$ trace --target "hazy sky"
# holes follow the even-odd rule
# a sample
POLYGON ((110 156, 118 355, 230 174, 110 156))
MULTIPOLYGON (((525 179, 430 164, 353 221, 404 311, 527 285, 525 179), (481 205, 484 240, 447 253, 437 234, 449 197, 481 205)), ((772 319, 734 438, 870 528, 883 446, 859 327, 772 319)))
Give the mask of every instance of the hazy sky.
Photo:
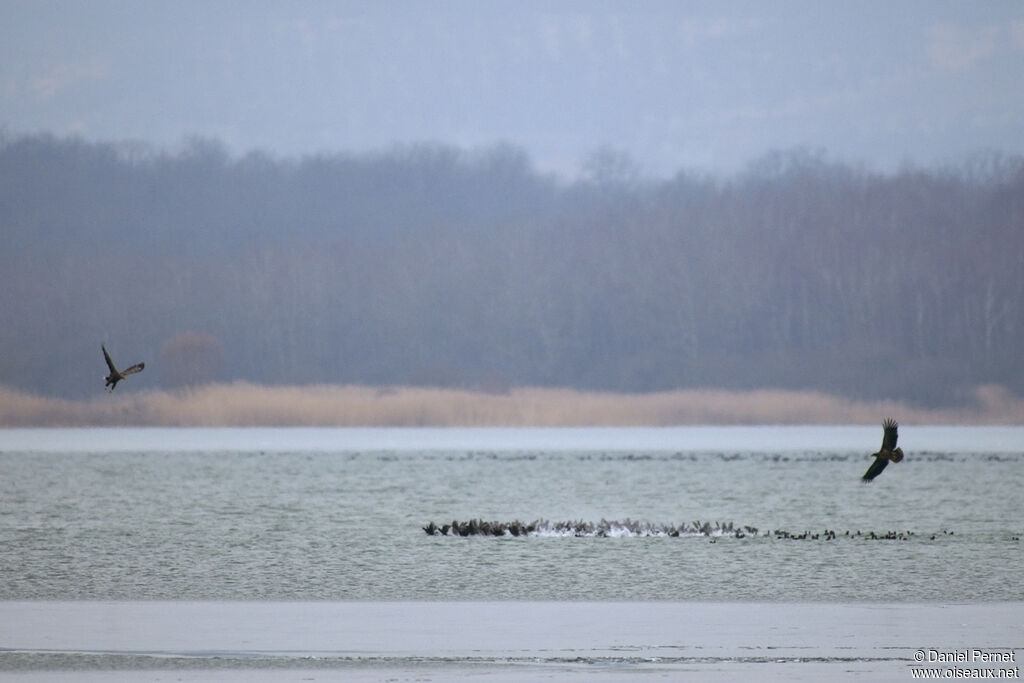
POLYGON ((10 134, 44 131, 106 141, 140 140, 173 149, 190 135, 220 138, 236 154, 259 148, 277 155, 383 148, 395 143, 438 142, 476 148, 502 142, 524 147, 539 168, 573 174, 597 147, 627 152, 645 173, 664 177, 680 169, 730 172, 768 151, 803 146, 825 149, 832 158, 882 168, 952 161, 979 148, 1024 154, 1024 3, 1017 0, 802 2, 559 2, 555 1, 307 2, 201 0, 197 2, 0 0, 0 124, 10 134))

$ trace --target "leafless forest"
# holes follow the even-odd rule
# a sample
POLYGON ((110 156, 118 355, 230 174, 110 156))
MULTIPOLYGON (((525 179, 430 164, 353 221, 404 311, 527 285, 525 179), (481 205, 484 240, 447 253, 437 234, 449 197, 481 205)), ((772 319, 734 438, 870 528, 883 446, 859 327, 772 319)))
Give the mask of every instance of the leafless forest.
POLYGON ((596 152, 583 177, 570 182, 538 173, 521 150, 506 145, 472 152, 441 146, 401 147, 370 154, 281 159, 254 153, 235 159, 216 141, 195 140, 173 154, 138 145, 92 144, 73 139, 9 136, 0 142, 0 386, 62 400, 94 396, 103 391, 101 341, 122 365, 146 361, 146 371, 123 382, 117 393, 237 381, 271 385, 335 384, 429 386, 502 392, 525 386, 636 393, 698 388, 809 390, 856 399, 948 408, 970 402, 978 385, 1000 385, 1021 396, 1024 388, 1024 159, 984 153, 950 167, 876 173, 803 150, 768 155, 728 179, 683 172, 668 180, 644 179, 621 154, 596 152))

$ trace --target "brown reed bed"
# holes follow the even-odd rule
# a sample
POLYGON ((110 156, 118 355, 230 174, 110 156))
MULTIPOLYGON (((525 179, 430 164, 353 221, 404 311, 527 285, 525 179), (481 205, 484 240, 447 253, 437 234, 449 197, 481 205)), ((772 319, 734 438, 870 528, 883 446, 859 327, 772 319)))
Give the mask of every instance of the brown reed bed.
POLYGON ((901 422, 923 424, 1024 424, 1024 401, 997 386, 978 387, 975 402, 955 409, 926 409, 895 401, 859 401, 817 392, 770 389, 747 391, 693 389, 637 394, 603 393, 554 388, 517 388, 501 393, 443 388, 415 387, 375 387, 343 385, 270 386, 241 382, 226 384, 213 384, 177 391, 146 391, 99 395, 80 401, 37 396, 0 387, 0 427, 140 426, 612 426, 664 426, 698 424, 872 424, 885 415, 899 415, 901 422))

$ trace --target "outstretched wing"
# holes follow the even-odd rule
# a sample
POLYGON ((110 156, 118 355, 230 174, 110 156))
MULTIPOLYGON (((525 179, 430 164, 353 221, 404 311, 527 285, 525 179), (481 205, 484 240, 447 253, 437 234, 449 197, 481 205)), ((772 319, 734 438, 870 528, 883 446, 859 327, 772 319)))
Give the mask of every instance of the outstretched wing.
POLYGON ((146 364, 143 363, 138 363, 124 370, 121 374, 125 376, 137 373, 143 370, 146 364))
POLYGON ((883 430, 884 430, 882 446, 882 451, 890 451, 896 448, 898 436, 898 425, 896 421, 891 418, 887 418, 883 423, 883 430))
POLYGON ((105 348, 105 345, 100 344, 102 349, 105 361, 111 373, 117 374, 118 372, 109 354, 105 348))
POLYGON ((888 458, 881 456, 877 456, 862 478, 862 481, 867 482, 871 481, 885 469, 888 463, 888 458))

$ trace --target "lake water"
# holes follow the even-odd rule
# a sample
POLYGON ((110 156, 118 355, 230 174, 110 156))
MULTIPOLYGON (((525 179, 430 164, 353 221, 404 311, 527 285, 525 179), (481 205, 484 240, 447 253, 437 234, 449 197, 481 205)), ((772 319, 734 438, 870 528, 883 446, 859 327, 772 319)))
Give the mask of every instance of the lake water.
MULTIPOLYGON (((936 646, 1020 649, 1023 591, 1024 427, 901 427, 900 444, 908 455, 868 485, 859 482, 882 438, 880 427, 702 427, 659 429, 197 429, 1 430, 0 453, 0 677, 47 680, 59 672, 129 671, 127 681, 154 670, 250 681, 254 668, 274 680, 341 677, 374 680, 399 674, 444 680, 479 675, 526 679, 680 673, 733 676, 751 666, 759 677, 795 678, 856 672, 908 679, 911 649, 936 646), (476 518, 500 522, 546 520, 541 533, 516 537, 427 535, 422 526, 476 518), (942 643, 876 640, 892 619, 930 622, 942 643), (604 522, 611 535, 556 533, 561 521, 589 531, 604 522), (847 651, 830 640, 836 619, 849 624, 847 651)), ((928 639, 927 625, 904 626, 898 632, 928 639)))

